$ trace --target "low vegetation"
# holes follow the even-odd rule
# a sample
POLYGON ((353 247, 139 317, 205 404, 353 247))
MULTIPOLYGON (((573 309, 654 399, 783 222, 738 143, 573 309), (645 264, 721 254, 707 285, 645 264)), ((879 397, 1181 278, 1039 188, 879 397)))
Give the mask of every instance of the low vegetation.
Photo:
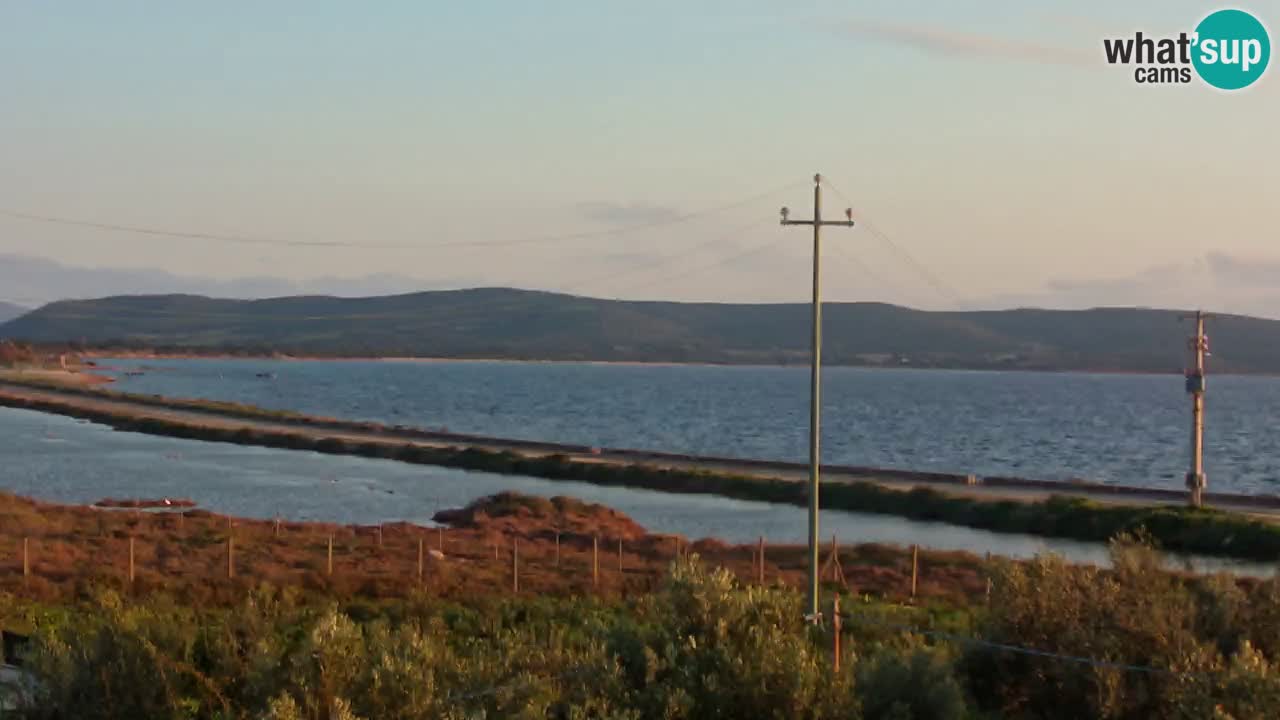
POLYGON ((1114 570, 1070 566, 1052 558, 997 567, 986 603, 905 605, 844 595, 838 670, 831 625, 813 629, 802 621, 800 593, 784 586, 749 586, 693 557, 675 561, 656 591, 624 599, 475 596, 462 603, 421 595, 395 601, 327 601, 265 586, 248 590, 230 607, 189 606, 159 597, 133 602, 115 591, 90 591, 73 604, 48 605, 0 594, 0 622, 24 625, 33 636, 23 656, 31 705, 14 716, 24 718, 266 718, 275 720, 385 718, 861 718, 879 720, 1217 718, 1259 720, 1280 715, 1280 587, 1275 580, 1245 584, 1218 577, 1184 578, 1162 572, 1152 549, 1130 539, 1113 544, 1114 570))
MULTIPOLYGON (((438 597, 461 598, 480 593, 510 593, 513 587, 513 555, 518 553, 519 592, 559 597, 587 593, 618 598, 652 590, 674 558, 691 552, 742 577, 759 581, 756 547, 650 533, 614 509, 561 497, 547 499, 505 493, 478 500, 463 511, 441 511, 454 525, 430 529, 406 523, 360 526, 235 518, 199 510, 174 511, 112 510, 44 503, 0 493, 0 589, 35 600, 66 602, 82 596, 87 587, 109 588, 138 597, 161 593, 182 603, 202 606, 223 605, 259 583, 298 588, 313 596, 344 600, 357 597, 391 599, 422 591, 438 597), (234 574, 228 577, 228 541, 233 542, 234 574), (130 556, 134 561, 134 581, 128 577, 130 556), (333 564, 327 565, 331 540, 333 564)), ((910 586, 910 550, 878 545, 858 545, 839 549, 848 588, 864 595, 886 598, 907 598, 910 586)), ((980 597, 985 583, 984 559, 963 552, 921 551, 919 597, 957 602, 980 597)), ((765 582, 800 586, 806 570, 804 547, 770 543, 766 548, 765 582)))

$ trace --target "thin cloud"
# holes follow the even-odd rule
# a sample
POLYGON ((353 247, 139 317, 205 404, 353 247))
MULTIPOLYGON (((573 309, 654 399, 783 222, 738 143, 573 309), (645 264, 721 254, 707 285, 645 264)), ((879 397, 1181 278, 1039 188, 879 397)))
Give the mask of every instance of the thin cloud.
POLYGON ((1061 65, 1081 66, 1095 64, 1097 59, 1081 50, 955 30, 948 28, 918 24, 905 24, 866 20, 846 21, 844 28, 850 33, 862 37, 907 46, 927 52, 955 57, 986 58, 1061 65))
POLYGON ((1222 252, 1215 251, 1207 254, 1205 259, 1215 282, 1226 287, 1259 287, 1274 288, 1280 285, 1280 261, 1254 257, 1250 258, 1237 256, 1222 252))
POLYGON ((639 204, 627 204, 608 202, 590 202, 578 204, 577 210, 584 217, 593 221, 619 225, 642 224, 673 221, 683 216, 678 209, 666 206, 639 204))

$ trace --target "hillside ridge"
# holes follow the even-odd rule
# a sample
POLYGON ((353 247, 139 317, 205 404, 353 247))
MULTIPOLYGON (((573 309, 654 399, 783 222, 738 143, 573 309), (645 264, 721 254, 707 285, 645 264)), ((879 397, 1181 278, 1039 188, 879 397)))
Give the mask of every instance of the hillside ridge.
MULTIPOLYGON (((535 290, 490 287, 366 297, 294 296, 255 300, 225 299, 183 294, 121 296, 54 302, 0 325, 0 337, 47 344, 202 352, 281 353, 317 356, 479 358, 487 359, 798 364, 808 360, 810 308, 807 303, 728 303, 610 300, 535 290)), ((1188 327, 1179 321, 1179 311, 1147 308, 1043 309, 924 311, 878 302, 832 302, 824 305, 824 360, 829 364, 870 366, 1180 372, 1188 327)), ((1280 321, 1224 314, 1210 322, 1215 372, 1280 373, 1280 321)))

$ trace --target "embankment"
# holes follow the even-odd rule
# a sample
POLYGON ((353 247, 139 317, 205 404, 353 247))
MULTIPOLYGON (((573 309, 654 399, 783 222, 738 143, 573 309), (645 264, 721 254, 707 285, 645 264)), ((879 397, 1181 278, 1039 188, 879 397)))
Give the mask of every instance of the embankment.
MULTIPOLYGON (((190 439, 391 459, 405 462, 680 493, 714 494, 739 499, 802 505, 808 502, 801 464, 739 460, 498 439, 319 418, 209 402, 136 396, 77 388, 36 387, 0 382, 0 404, 88 419, 121 430, 190 439)), ((1168 551, 1268 560, 1280 556, 1280 525, 1240 512, 1208 508, 1195 510, 1175 505, 1181 494, 1150 490, 1010 480, 971 485, 961 476, 830 466, 821 494, 827 509, 889 514, 990 530, 1104 542, 1118 533, 1143 529, 1168 551)), ((1277 504, 1274 498, 1214 495, 1208 501, 1257 513, 1271 513, 1277 504)))

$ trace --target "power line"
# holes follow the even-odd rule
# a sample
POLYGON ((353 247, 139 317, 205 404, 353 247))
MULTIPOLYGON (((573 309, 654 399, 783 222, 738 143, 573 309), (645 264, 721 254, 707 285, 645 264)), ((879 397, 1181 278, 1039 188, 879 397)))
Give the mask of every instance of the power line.
POLYGON ((561 291, 574 294, 581 289, 598 283, 648 271, 653 268, 667 265, 671 263, 694 255, 706 248, 720 243, 729 238, 737 235, 748 228, 760 225, 761 221, 757 218, 752 219, 710 239, 695 245, 682 252, 659 257, 649 262, 643 263, 568 286, 561 291))
POLYGON ((264 245, 295 247, 348 247, 390 249, 409 249, 418 246, 398 244, 359 244, 337 241, 290 240, 177 230, 171 230, 93 221, 4 210, 0 210, 0 215, 30 221, 90 228, 114 232, 164 237, 241 244, 264 245))
POLYGON ((835 246, 839 254, 856 270, 876 284, 884 285, 882 278, 867 265, 864 260, 843 244, 837 243, 835 246))
POLYGON ((907 250, 878 228, 869 220, 864 212, 859 211, 849 197, 830 181, 824 178, 823 183, 843 199, 851 207, 855 207, 855 214, 858 218, 859 225, 890 248, 899 258, 922 278, 940 295, 953 302, 959 303, 963 302, 963 296, 947 283, 942 280, 907 250))
POLYGON ((578 239, 624 235, 654 228, 674 225, 748 205, 791 188, 798 183, 791 183, 727 203, 645 223, 596 230, 503 240, 475 241, 451 241, 434 243, 355 243, 344 241, 297 240, 182 230, 174 230, 15 211, 11 210, 0 210, 0 215, 21 220, 89 228, 113 232, 202 241, 241 244, 292 247, 378 249, 435 249, 459 247, 502 247, 526 244, 552 243, 578 239))
POLYGON ((501 247, 517 245, 623 235, 659 227, 671 226, 745 206, 793 188, 797 183, 793 182, 748 197, 717 206, 645 223, 617 228, 508 240, 478 241, 461 241, 435 244, 427 246, 433 248, 460 247, 501 247))
POLYGON ((766 242, 751 246, 743 251, 723 258, 714 262, 688 268, 684 271, 670 275, 659 277, 637 284, 628 285, 614 289, 613 297, 618 298, 621 292, 630 292, 679 279, 700 272, 716 269, 782 244, 785 238, 773 238, 766 242))

